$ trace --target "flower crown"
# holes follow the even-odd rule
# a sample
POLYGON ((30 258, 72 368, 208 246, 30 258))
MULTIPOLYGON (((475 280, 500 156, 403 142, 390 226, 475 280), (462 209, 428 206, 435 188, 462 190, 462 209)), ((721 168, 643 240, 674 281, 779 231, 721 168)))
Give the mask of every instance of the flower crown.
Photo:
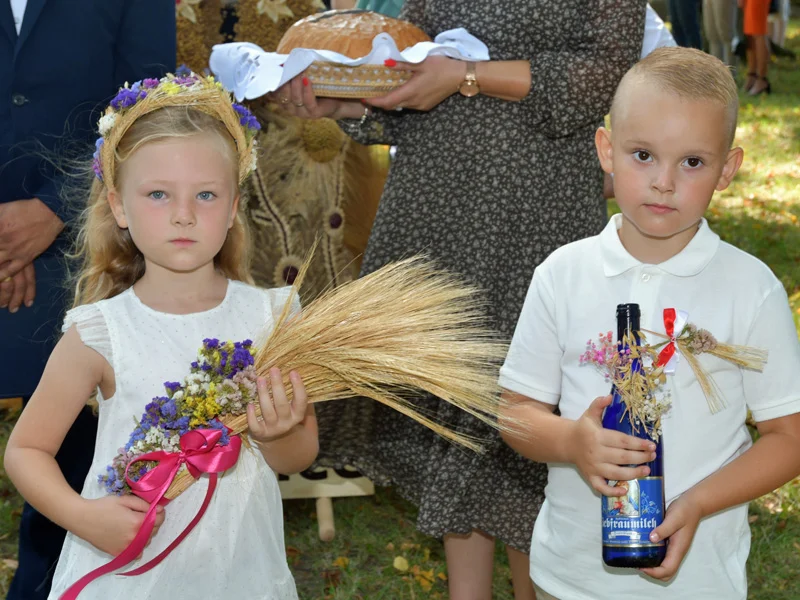
POLYGON ((113 188, 117 145, 127 131, 140 117, 165 107, 176 106, 185 106, 201 111, 222 121, 235 141, 239 156, 239 180, 240 184, 256 167, 257 151, 256 133, 262 128, 258 121, 247 108, 232 101, 232 97, 214 77, 189 73, 185 75, 169 74, 161 79, 145 79, 123 87, 112 100, 98 123, 100 137, 96 142, 93 164, 95 175, 109 188, 113 188))

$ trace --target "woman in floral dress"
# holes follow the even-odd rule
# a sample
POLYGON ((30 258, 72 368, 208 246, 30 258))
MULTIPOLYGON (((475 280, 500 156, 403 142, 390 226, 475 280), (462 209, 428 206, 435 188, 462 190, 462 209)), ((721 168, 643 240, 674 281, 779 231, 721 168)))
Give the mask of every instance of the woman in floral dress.
MULTIPOLYGON (((480 94, 468 98, 457 91, 465 76, 465 63, 434 56, 415 68, 413 80, 383 98, 360 103, 314 97, 312 88, 299 77, 274 93, 274 99, 290 113, 306 117, 333 116, 347 133, 361 143, 396 145, 395 156, 367 248, 362 273, 370 273, 389 262, 421 252, 485 290, 494 326, 510 340, 535 266, 561 245, 599 233, 607 220, 602 175, 594 150, 594 134, 609 108, 618 81, 639 56, 642 46, 646 1, 642 0, 407 0, 401 16, 431 35, 462 26, 488 46, 491 62, 476 64, 480 94)), ((452 598, 490 598, 494 539, 501 539, 508 548, 517 599, 532 598, 527 556, 535 517, 543 500, 547 469, 517 455, 494 433, 471 417, 432 397, 417 400, 444 422, 489 440, 486 454, 476 455, 453 446, 401 415, 358 399, 319 408, 322 463, 328 465, 352 464, 379 484, 392 484, 419 508, 417 527, 423 532, 444 539, 452 598)))

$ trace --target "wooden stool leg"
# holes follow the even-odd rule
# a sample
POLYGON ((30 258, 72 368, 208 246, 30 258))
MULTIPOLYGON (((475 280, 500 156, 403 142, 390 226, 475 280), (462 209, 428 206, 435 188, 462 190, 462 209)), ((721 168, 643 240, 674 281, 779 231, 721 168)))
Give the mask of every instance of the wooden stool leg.
POLYGON ((332 541, 335 536, 335 528, 334 524, 332 500, 328 497, 321 497, 316 499, 316 512, 318 523, 319 534, 320 540, 327 542, 332 541))

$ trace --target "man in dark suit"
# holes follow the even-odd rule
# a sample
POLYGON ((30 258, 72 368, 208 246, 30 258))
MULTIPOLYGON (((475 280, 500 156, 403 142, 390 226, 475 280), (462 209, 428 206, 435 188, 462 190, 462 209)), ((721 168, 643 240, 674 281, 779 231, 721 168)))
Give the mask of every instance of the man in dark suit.
MULTIPOLYGON (((62 200, 62 184, 72 184, 57 165, 64 157, 91 159, 100 111, 124 83, 174 71, 176 50, 175 0, 0 0, 0 333, 0 398, 21 397, 27 399, 35 388, 55 342, 69 296, 64 255, 69 248, 69 220, 81 209, 62 200)), ((19 566, 7 598, 14 600, 46 599, 65 532, 26 505, 23 513, 20 532, 19 566)), ((70 485, 80 492, 90 467, 96 433, 96 418, 86 409, 69 433, 56 457, 70 485)))

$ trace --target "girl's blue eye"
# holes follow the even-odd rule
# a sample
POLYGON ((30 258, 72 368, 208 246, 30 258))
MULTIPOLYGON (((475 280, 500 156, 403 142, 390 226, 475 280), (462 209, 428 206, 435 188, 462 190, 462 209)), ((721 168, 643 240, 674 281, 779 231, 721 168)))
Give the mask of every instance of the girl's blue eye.
POLYGON ((214 192, 210 192, 206 191, 207 192, 201 192, 197 195, 198 199, 203 200, 212 200, 215 196, 214 192))
POLYGON ((154 191, 149 194, 149 196, 155 200, 161 200, 165 198, 165 193, 162 191, 154 191))
POLYGON ((698 167, 703 165, 703 161, 700 158, 696 157, 689 157, 691 158, 687 158, 684 162, 687 166, 693 169, 698 168, 698 167))

